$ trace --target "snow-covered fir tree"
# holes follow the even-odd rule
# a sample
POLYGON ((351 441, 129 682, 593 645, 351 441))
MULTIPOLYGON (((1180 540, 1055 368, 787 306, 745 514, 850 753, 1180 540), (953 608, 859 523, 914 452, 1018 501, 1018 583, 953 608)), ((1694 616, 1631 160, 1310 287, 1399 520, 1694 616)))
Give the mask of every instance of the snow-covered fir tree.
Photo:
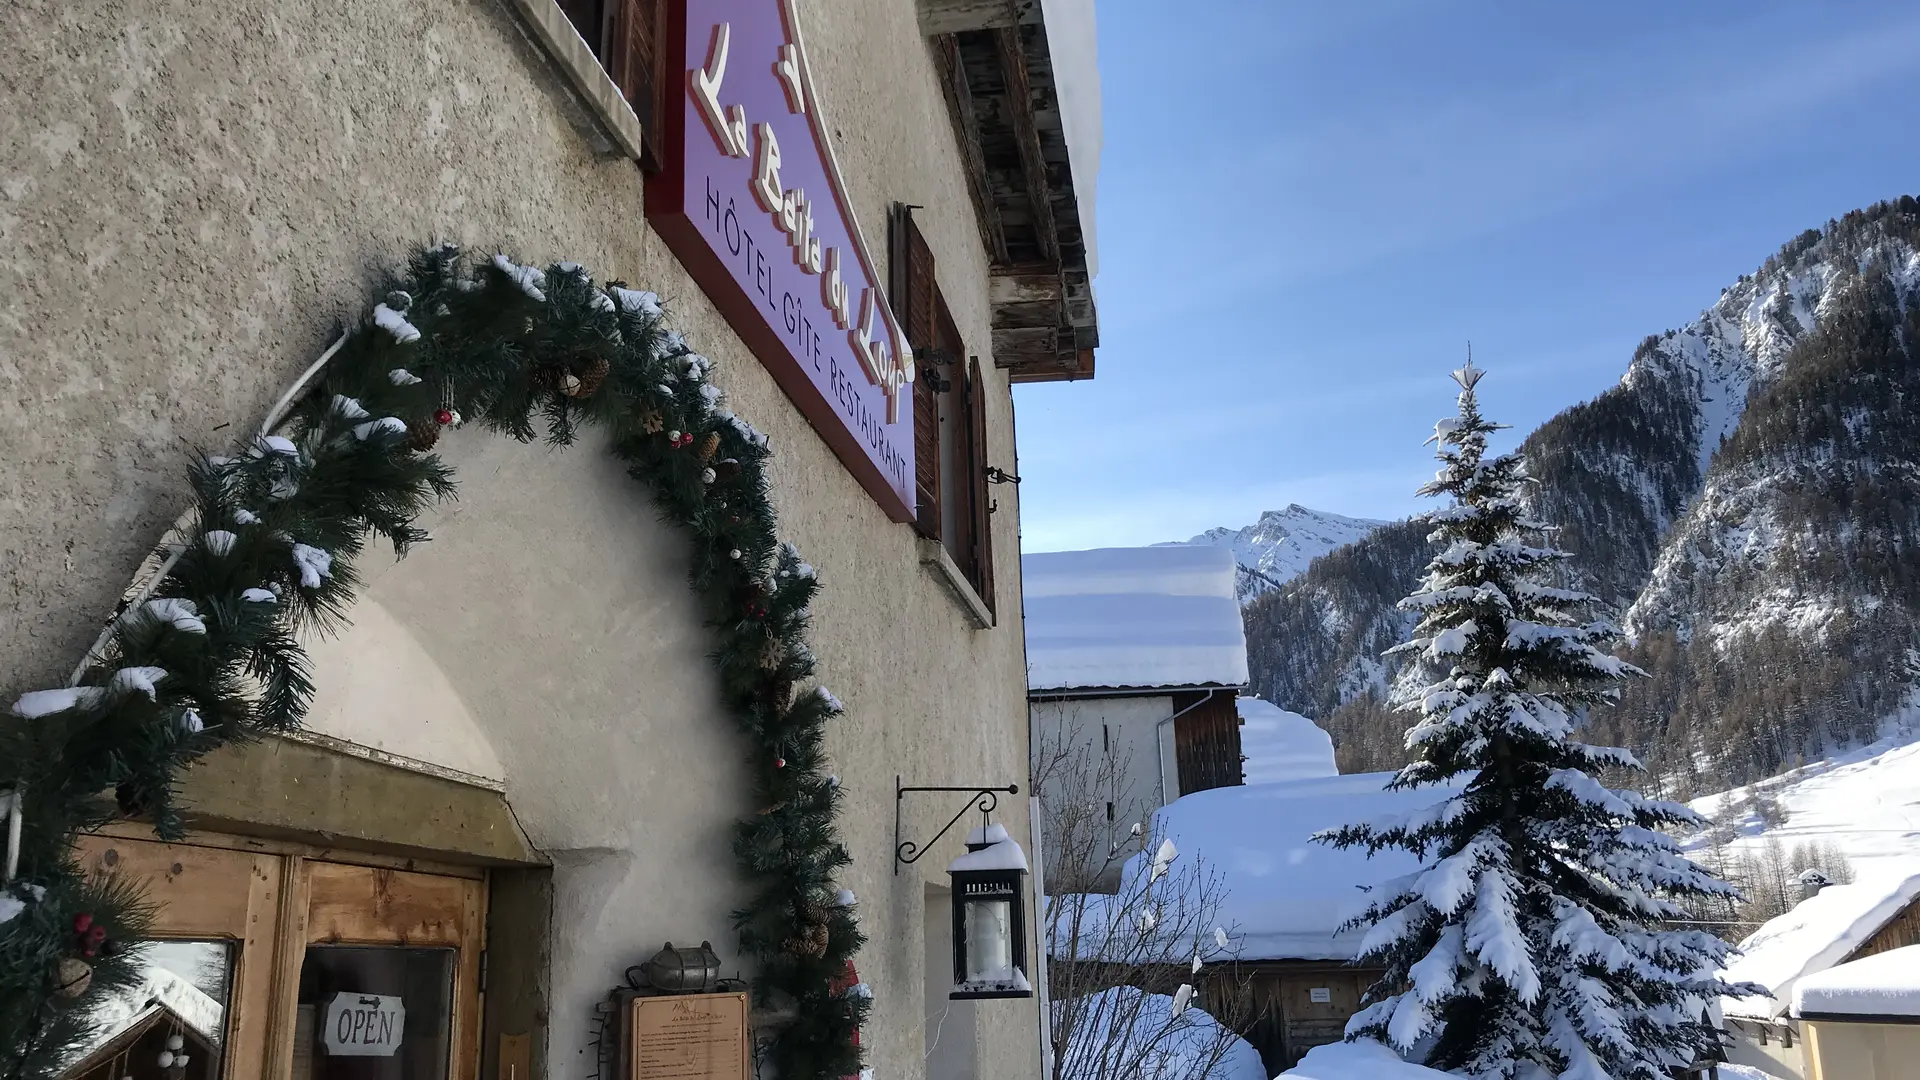
POLYGON ((1461 388, 1458 414, 1435 425, 1441 471, 1420 493, 1452 501, 1426 518, 1438 549, 1419 588, 1400 605, 1419 618, 1412 639, 1399 646, 1413 660, 1393 698, 1396 708, 1417 717, 1405 736, 1414 759, 1391 783, 1396 789, 1448 784, 1452 794, 1423 813, 1332 830, 1319 838, 1338 845, 1411 850, 1423 869, 1377 888, 1352 926, 1366 928, 1358 962, 1385 967, 1347 1033, 1378 1038, 1438 1069, 1506 1080, 1661 1080, 1670 1068, 1712 1053, 1718 1037, 1703 1013, 1707 1002, 1730 989, 1716 978, 1729 947, 1708 933, 1662 928, 1683 915, 1676 898, 1734 891, 1689 860, 1663 828, 1700 824, 1687 807, 1604 786, 1595 775, 1641 768, 1627 751, 1583 744, 1572 738, 1587 709, 1615 699, 1624 680, 1642 673, 1606 651, 1618 634, 1609 622, 1589 615, 1594 598, 1557 584, 1566 554, 1551 546, 1545 525, 1526 516, 1518 492, 1527 479, 1518 455, 1486 456, 1487 436, 1500 428, 1480 414, 1474 388, 1483 372, 1470 364, 1452 375, 1461 388))

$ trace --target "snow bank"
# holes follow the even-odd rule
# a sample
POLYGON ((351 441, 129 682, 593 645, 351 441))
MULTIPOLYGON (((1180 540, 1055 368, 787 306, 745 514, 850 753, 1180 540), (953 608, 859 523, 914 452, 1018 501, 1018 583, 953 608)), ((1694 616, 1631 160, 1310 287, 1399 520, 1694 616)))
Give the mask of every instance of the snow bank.
POLYGON ((1242 769, 1247 783, 1263 783, 1337 776, 1333 745, 1329 734, 1310 719, 1257 698, 1241 697, 1236 703, 1241 721, 1242 753, 1247 757, 1242 769))
POLYGON ((1223 548, 1164 547, 1103 549, 1024 555, 1022 565, 1029 687, 1034 690, 1209 686, 1243 686, 1248 680, 1244 631, 1236 591, 1236 566, 1232 552, 1223 548))
MULTIPOLYGON (((1423 810, 1442 801, 1457 788, 1383 791, 1394 773, 1380 772, 1213 789, 1182 797, 1156 812, 1155 827, 1220 878, 1224 893, 1218 919, 1228 930, 1241 959, 1353 959, 1362 933, 1336 930, 1362 904, 1362 889, 1417 870, 1420 863, 1408 852, 1389 849, 1370 859, 1362 848, 1338 849, 1311 841, 1315 832, 1356 822, 1423 810)), ((1135 855, 1125 872, 1136 874, 1145 855, 1135 855)))
POLYGON ((1792 996, 1794 1016, 1826 1013, 1920 1018, 1920 946, 1907 946, 1855 960, 1804 977, 1795 984, 1792 996))
MULTIPOLYGON (((1223 1036, 1222 1025, 1201 1008, 1189 1006, 1175 1018, 1171 996, 1146 993, 1136 987, 1118 987, 1075 1000, 1077 1023, 1060 1068, 1065 1080, 1192 1080, 1223 1036)), ((1237 1035, 1226 1034, 1224 1054, 1207 1073, 1207 1080, 1268 1080, 1259 1052, 1237 1035)), ((1057 1017, 1067 1006, 1058 1001, 1053 1006, 1057 1017)))
POLYGON ((1356 1040, 1313 1047, 1296 1066, 1281 1075, 1306 1080, 1452 1080, 1449 1074, 1405 1062, 1391 1048, 1372 1040, 1356 1040))
POLYGON ((1728 967, 1724 977, 1731 982, 1754 982, 1769 988, 1771 996, 1723 999, 1723 1010, 1728 1016, 1769 1019, 1783 1015, 1801 979, 1832 968, 1920 895, 1920 873, 1908 875, 1877 875, 1844 885, 1830 886, 1765 924, 1740 943, 1741 954, 1728 967))

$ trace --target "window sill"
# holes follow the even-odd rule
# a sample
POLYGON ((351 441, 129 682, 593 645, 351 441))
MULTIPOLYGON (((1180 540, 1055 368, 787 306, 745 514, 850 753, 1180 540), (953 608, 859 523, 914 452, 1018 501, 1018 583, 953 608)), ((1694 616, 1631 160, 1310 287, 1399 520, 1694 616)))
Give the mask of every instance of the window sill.
POLYGON ((978 629, 993 628, 996 624, 994 614, 978 594, 941 543, 925 537, 917 537, 922 562, 942 583, 965 611, 978 629))
POLYGON ((596 152, 639 160, 643 153, 643 134, 639 119, 555 0, 504 0, 567 79, 577 101, 589 116, 568 117, 594 142, 596 152))

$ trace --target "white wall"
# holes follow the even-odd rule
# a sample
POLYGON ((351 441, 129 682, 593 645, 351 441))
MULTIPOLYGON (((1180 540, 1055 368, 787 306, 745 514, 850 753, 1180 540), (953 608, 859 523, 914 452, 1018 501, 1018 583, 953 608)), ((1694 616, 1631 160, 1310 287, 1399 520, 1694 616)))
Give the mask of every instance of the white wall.
MULTIPOLYGON (((1156 808, 1180 795, 1172 731, 1173 699, 1169 696, 1054 699, 1032 702, 1029 707, 1032 741, 1037 753, 1068 740, 1077 741, 1095 761, 1102 752, 1111 752, 1121 772, 1107 789, 1085 793, 1068 790, 1057 781, 1044 785, 1038 796, 1052 806, 1065 806, 1070 798, 1091 798, 1096 802, 1114 804, 1112 840, 1124 850, 1134 843, 1128 831, 1132 823, 1145 823, 1156 808)), ((1104 887, 1117 886, 1117 877, 1110 873, 1104 887)))

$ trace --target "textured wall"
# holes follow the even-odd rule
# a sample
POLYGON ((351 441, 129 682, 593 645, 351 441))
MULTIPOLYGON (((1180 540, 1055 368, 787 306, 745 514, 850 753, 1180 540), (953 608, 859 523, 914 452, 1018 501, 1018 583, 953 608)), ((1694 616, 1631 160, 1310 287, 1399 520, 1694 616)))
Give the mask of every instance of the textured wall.
MULTIPOLYGON (((16 0, 0 12, 0 689, 55 685, 77 659, 144 554, 184 506, 184 455, 244 431, 365 301, 371 276, 420 241, 448 239, 538 262, 567 258, 664 294, 679 328, 716 361, 735 410, 772 436, 782 529, 819 569, 825 585, 812 633, 825 681, 850 707, 834 746, 855 809, 844 825, 857 861, 847 876, 872 939, 859 967, 878 995, 867 1046, 886 1080, 921 1076, 923 880, 942 871, 947 850, 892 876, 892 783, 1024 783, 1026 750, 1015 490, 996 488, 1000 629, 979 632, 918 560, 908 528, 887 523, 643 224, 640 174, 626 161, 596 159, 570 122, 566 83, 493 0, 358 0, 350 5, 16 0)), ((741 811, 734 757, 685 585, 680 541, 591 443, 561 453, 462 434, 446 443, 466 499, 431 522, 437 540, 372 586, 385 611, 462 695, 460 767, 483 770, 492 751, 536 840, 557 847, 556 899, 564 913, 603 906, 556 961, 554 1076, 575 1076, 586 1001, 670 932, 730 949, 725 824, 741 811), (649 861, 659 851, 687 857, 691 872, 649 861)), ((985 267, 949 126, 910 0, 801 0, 811 62, 859 214, 880 242, 889 201, 917 202, 956 321, 976 352, 989 344, 985 267)), ((1031 1001, 980 1006, 981 1074, 1030 1076, 1036 1055, 1031 1001)), ((1014 467, 1010 400, 1001 384, 992 395, 993 463, 1014 467)), ((909 807, 924 836, 952 810, 929 803, 909 807)), ((1007 825, 1023 836, 1024 808, 1012 805, 1007 825)))

